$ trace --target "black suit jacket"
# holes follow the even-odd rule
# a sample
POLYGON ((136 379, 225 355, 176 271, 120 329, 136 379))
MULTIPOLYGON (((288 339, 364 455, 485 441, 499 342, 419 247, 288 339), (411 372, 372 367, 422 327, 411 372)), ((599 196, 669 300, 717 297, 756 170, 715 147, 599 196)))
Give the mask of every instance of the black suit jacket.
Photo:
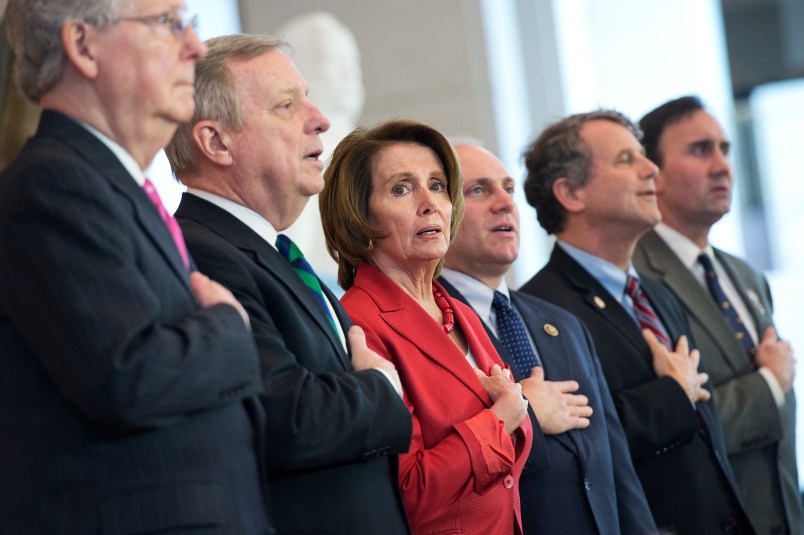
MULTIPOLYGON (((185 194, 176 215, 188 246, 203 272, 231 289, 249 313, 260 354, 266 391, 262 399, 267 413, 269 478, 278 531, 356 534, 407 533, 407 526, 398 486, 396 453, 408 451, 412 429, 410 413, 388 380, 377 370, 354 371, 349 356, 311 293, 285 259, 270 244, 230 213, 196 196, 185 194)), ((323 288, 346 332, 351 324, 340 304, 322 283, 323 288)))
MULTIPOLYGON (((547 380, 555 381, 576 380, 579 384, 578 394, 586 395, 594 411, 589 427, 552 436, 543 435, 531 408, 528 412, 534 425, 534 444, 520 482, 524 534, 557 533, 589 533, 633 535, 655 533, 656 527, 628 451, 628 446, 588 331, 576 317, 564 310, 545 301, 520 292, 510 291, 511 299, 522 317, 539 353, 547 380), (545 329, 548 324, 556 328, 557 336, 549 335, 545 329)), ((484 322, 484 327, 503 361, 509 365, 517 381, 523 379, 509 354, 500 341, 484 322)), ((439 280, 451 296, 469 304, 461 293, 442 276, 439 280)))
POLYGON ((264 435, 264 415, 255 395, 261 390, 258 356, 252 338, 235 308, 224 304, 200 310, 191 290, 187 273, 170 234, 152 203, 110 150, 86 129, 62 114, 44 111, 36 134, 0 178, 0 435, 0 532, 15 534, 42 534, 178 532, 193 533, 203 528, 229 534, 263 534, 268 530, 264 481, 259 465, 257 441, 264 435))
MULTIPOLYGON (((718 418, 711 401, 692 405, 681 387, 670 377, 657 377, 653 369, 651 353, 635 321, 590 273, 556 245, 547 265, 522 287, 521 291, 543 298, 576 314, 590 330, 613 398, 629 443, 634 463, 659 528, 675 529, 678 533, 707 535, 729 532, 735 522, 739 533, 752 533, 737 495, 718 418)), ((689 331, 683 311, 673 296, 659 283, 643 277, 642 288, 674 341, 689 331)))

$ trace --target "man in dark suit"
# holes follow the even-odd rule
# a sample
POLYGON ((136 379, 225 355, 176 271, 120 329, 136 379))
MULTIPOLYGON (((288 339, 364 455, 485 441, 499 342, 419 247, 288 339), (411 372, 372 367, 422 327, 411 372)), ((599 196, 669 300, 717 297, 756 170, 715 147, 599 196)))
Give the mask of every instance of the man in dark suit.
POLYGON ((475 309, 502 359, 508 364, 528 401, 534 430, 534 444, 520 482, 524 534, 554 533, 647 534, 657 531, 640 483, 634 471, 626 440, 588 332, 578 319, 559 307, 507 287, 504 277, 519 253, 519 214, 514 198, 514 181, 496 156, 472 141, 454 141, 464 175, 464 215, 458 235, 450 245, 440 280, 451 296, 460 299, 475 309), (530 370, 522 368, 501 342, 494 300, 499 293, 510 298, 510 304, 521 317, 541 365, 530 370))
POLYGON ((408 450, 412 431, 411 416, 401 398, 401 386, 394 365, 367 348, 362 330, 354 328, 334 295, 309 271, 300 275, 299 252, 278 233, 294 223, 310 197, 323 188, 320 133, 329 127, 328 121, 306 97, 306 83, 275 40, 262 36, 239 35, 209 40, 209 54, 196 68, 197 112, 191 123, 179 129, 167 152, 175 173, 189 186, 177 213, 189 247, 202 269, 231 289, 248 311, 259 350, 266 390, 263 400, 268 419, 267 446, 271 495, 279 531, 353 534, 406 533, 408 528, 399 490, 396 454, 408 450), (294 256, 296 270, 283 255, 294 256))
POLYGON ((205 53, 185 13, 164 0, 131 0, 115 11, 109 2, 82 2, 10 0, 4 15, 17 56, 17 78, 24 94, 44 107, 38 130, 0 178, 0 435, 0 532, 13 534, 142 533, 213 533, 262 535, 271 532, 260 443, 264 436, 264 414, 256 396, 262 390, 258 357, 245 312, 229 291, 194 270, 177 228, 141 171, 173 134, 177 123, 188 120, 193 113, 192 82, 194 65, 205 53))
POLYGON ((712 380, 714 399, 723 425, 729 457, 739 489, 746 498, 746 510, 757 531, 764 535, 804 532, 795 447, 796 400, 793 389, 795 361, 789 342, 779 340, 773 326, 771 294, 765 277, 742 260, 710 245, 708 232, 731 208, 733 178, 728 158, 730 143, 718 121, 706 111, 698 97, 688 96, 666 102, 641 119, 646 155, 660 167, 655 185, 662 222, 640 239, 634 254, 634 264, 639 272, 660 280, 675 294, 684 306, 705 366, 712 380), (715 295, 709 287, 701 254, 706 254, 716 277, 715 295), (736 329, 722 309, 724 303, 735 312, 736 329))
POLYGON ((707 375, 698 371, 698 351, 688 351, 688 328, 683 311, 670 292, 649 279, 638 279, 630 261, 637 239, 659 221, 654 182, 657 167, 644 156, 637 127, 618 112, 600 111, 570 116, 547 128, 524 153, 528 174, 525 186, 527 201, 536 208, 540 224, 559 239, 547 265, 520 290, 547 300, 574 312, 590 330, 640 478, 658 527, 682 534, 753 533, 736 492, 717 415, 704 387, 707 375))

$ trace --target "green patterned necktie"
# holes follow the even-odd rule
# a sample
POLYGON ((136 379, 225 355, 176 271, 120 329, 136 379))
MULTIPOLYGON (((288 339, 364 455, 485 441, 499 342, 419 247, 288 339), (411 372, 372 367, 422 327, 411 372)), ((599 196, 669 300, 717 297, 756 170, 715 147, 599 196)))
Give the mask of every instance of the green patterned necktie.
POLYGON ((338 334, 338 329, 327 305, 327 301, 320 284, 319 280, 311 266, 295 243, 287 235, 279 234, 276 240, 276 246, 281 256, 287 260, 293 268, 296 273, 310 290, 318 304, 323 311, 335 333, 338 334))

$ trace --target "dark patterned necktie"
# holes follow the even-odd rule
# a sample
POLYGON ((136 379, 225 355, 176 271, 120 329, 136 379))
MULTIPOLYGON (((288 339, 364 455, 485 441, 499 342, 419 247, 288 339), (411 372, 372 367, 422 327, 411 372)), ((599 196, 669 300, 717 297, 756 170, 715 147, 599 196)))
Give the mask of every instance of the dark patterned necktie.
POLYGON ((276 241, 276 246, 281 256, 287 260, 293 268, 296 273, 311 292, 324 313, 335 333, 339 333, 336 325, 327 305, 326 298, 321 287, 319 280, 313 269, 300 250, 290 238, 282 234, 278 234, 276 241))
POLYGON ((753 358, 755 351, 755 343, 735 309, 723 290, 715 270, 712 260, 706 253, 702 253, 698 258, 698 260, 705 270, 705 279, 710 292, 717 305, 730 327, 738 341, 743 347, 749 356, 753 358))
POLYGON ((513 362, 523 377, 529 377, 534 366, 542 366, 532 347, 523 321, 517 311, 512 308, 506 296, 498 291, 494 291, 492 306, 496 314, 497 335, 503 346, 510 355, 513 362))
POLYGON ((653 332, 659 342, 672 351, 673 350, 670 338, 644 293, 641 289, 637 278, 630 275, 627 275, 626 292, 631 297, 633 305, 640 327, 644 329, 648 329, 653 332))

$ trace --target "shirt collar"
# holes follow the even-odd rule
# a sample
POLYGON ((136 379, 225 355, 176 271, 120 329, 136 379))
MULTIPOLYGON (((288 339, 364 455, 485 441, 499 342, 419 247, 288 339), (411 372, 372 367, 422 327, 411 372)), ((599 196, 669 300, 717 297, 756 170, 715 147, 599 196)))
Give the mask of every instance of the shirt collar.
POLYGON ((120 145, 104 134, 95 128, 86 123, 79 121, 82 126, 102 142, 118 159, 123 166, 129 173, 139 186, 143 186, 146 178, 144 173, 137 163, 133 156, 120 145))
POLYGON ((560 240, 556 242, 566 253, 585 268, 618 302, 623 303, 627 279, 628 274, 639 279, 637 272, 630 261, 627 269, 625 272, 617 266, 603 259, 560 240))
MULTIPOLYGON (((470 305, 487 324, 491 314, 491 307, 495 290, 490 288, 480 281, 470 276, 458 271, 446 267, 442 269, 441 275, 461 293, 470 305)), ((502 293, 510 300, 510 293, 504 278, 496 290, 502 293)))
POLYGON ((278 233, 268 221, 256 212, 247 207, 213 193, 191 187, 186 191, 216 205, 231 214, 259 235, 274 248, 278 233))
POLYGON ((667 244, 670 248, 688 269, 694 269, 698 263, 697 259, 701 253, 706 253, 710 258, 714 260, 714 251, 711 245, 707 243, 706 247, 702 249, 688 238, 673 228, 663 223, 660 223, 654 228, 657 233, 667 244))

